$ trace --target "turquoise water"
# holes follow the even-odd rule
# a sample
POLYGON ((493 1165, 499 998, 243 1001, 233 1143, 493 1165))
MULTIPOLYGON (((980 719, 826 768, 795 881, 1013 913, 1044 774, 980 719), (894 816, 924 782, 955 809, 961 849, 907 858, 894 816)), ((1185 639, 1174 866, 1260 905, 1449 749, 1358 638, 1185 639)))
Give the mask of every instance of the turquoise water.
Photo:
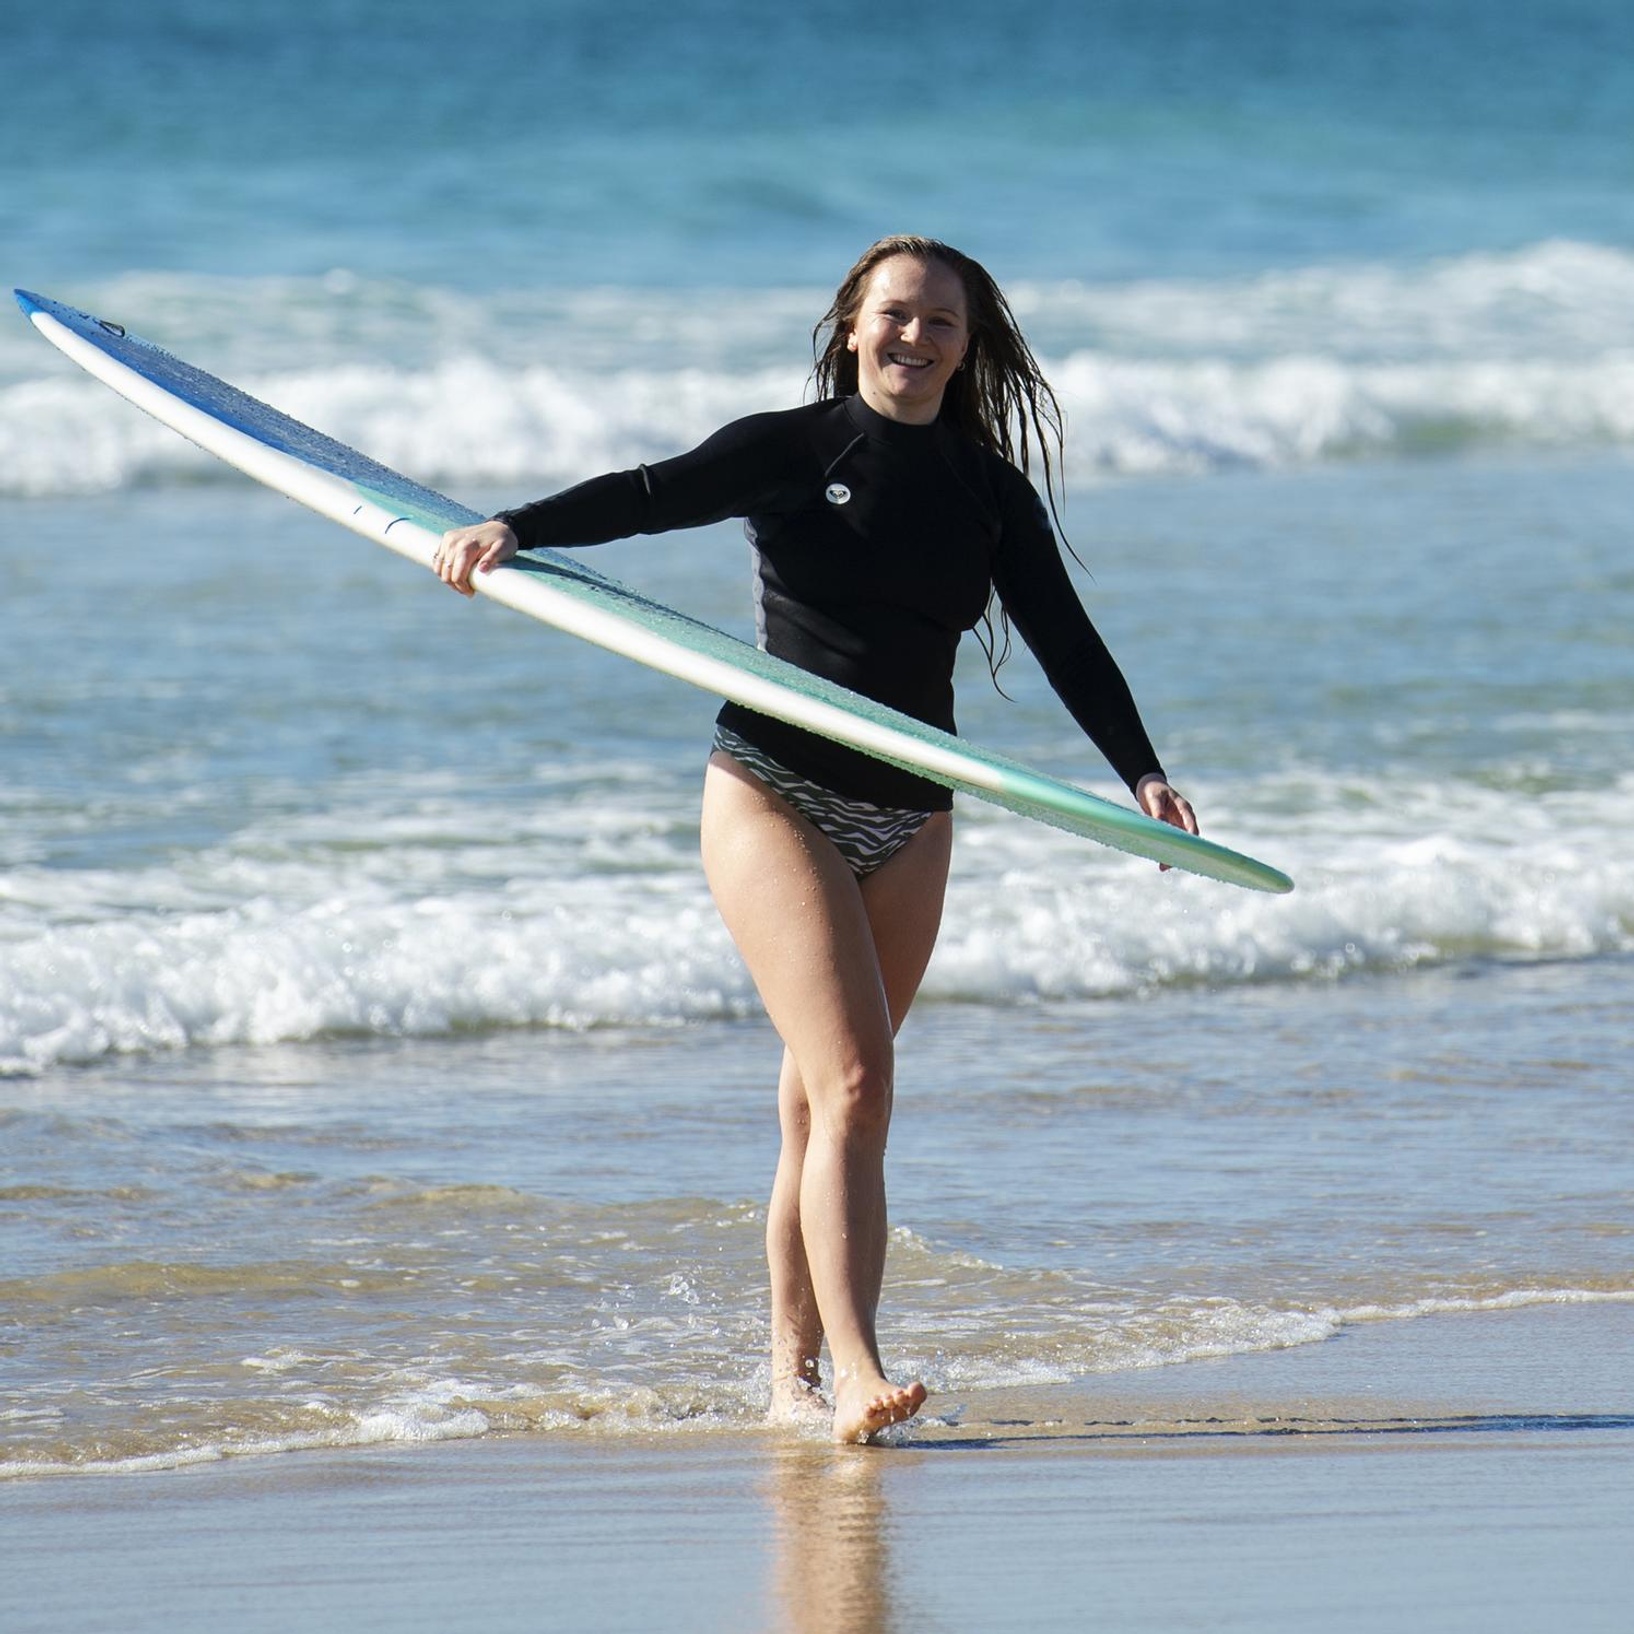
MULTIPOLYGON (((1630 14, 1616 5, 1036 6, 995 21, 984 7, 467 5, 63 5, 15 28, 2 71, 0 253, 12 282, 100 311, 479 509, 690 444, 728 417, 801 399, 812 324, 844 266, 879 231, 931 230, 983 256, 1008 286, 1070 414, 1068 520, 1087 597, 1209 833, 1293 872, 1296 895, 1273 901, 1174 876, 983 809, 964 807, 946 931, 905 1049, 892 1190, 899 1235, 887 1343, 945 1395, 1292 1344, 1432 1310, 1634 1298, 1625 992, 1634 937, 1634 849, 1625 820, 1634 760, 1634 244, 1630 14)), ((376 1439, 753 1421, 764 1393, 758 1210, 771 1165, 773 1047, 698 877, 695 822, 712 701, 500 612, 459 605, 399 561, 250 488, 73 370, 16 318, 0 331, 0 1304, 29 1342, 1 1354, 0 1467, 101 1468, 376 1439)), ((973 737, 1115 794, 1023 653, 994 692, 974 651, 961 679, 961 724, 973 737)), ((749 627, 744 542, 724 528, 605 549, 596 565, 741 634, 749 627)))
POLYGON ((907 218, 1023 275, 1078 278, 1245 273, 1322 261, 1512 249, 1554 237, 1626 244, 1634 222, 1626 125, 1634 79, 1634 20, 1616 0, 1529 0, 1502 9, 1467 0, 1254 3, 1040 0, 1004 15, 971 0, 914 0, 886 11, 848 0, 769 8, 730 0, 674 8, 654 0, 475 0, 454 9, 425 0, 155 1, 137 11, 101 0, 70 0, 19 18, 9 31, 4 240, 30 242, 40 287, 141 266, 241 275, 352 270, 478 288, 599 283, 670 287, 804 283, 907 218))

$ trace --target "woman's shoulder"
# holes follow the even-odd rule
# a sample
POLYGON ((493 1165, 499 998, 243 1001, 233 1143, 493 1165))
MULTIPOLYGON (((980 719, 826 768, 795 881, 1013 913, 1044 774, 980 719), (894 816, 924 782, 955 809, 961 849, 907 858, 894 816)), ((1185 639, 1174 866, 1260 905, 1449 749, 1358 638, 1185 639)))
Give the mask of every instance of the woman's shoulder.
POLYGON ((1001 553, 1028 555, 1042 549, 1054 554, 1056 538, 1049 505, 1029 475, 997 450, 972 444, 975 461, 982 475, 982 483, 995 513, 1001 553))
POLYGON ((1019 515, 1031 519, 1035 513, 1043 510, 1043 503, 1031 479, 1005 455, 963 432, 950 429, 951 447, 958 463, 988 494, 996 508, 1009 520, 1019 515))
POLYGON ((794 450, 810 443, 822 427, 833 420, 835 405, 831 400, 782 409, 761 411, 734 420, 722 426, 703 445, 717 449, 734 446, 765 451, 781 446, 794 450))
POLYGON ((978 461, 987 479, 997 492, 1007 495, 1035 492, 1030 479, 1011 459, 994 449, 966 437, 974 459, 978 461))

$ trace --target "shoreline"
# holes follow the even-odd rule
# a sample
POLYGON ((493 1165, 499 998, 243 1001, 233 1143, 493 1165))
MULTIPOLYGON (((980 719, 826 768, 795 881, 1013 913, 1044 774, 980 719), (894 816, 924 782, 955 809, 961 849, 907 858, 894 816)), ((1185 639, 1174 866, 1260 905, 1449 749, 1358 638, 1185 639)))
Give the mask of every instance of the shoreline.
POLYGON ((1634 1582, 1627 1499, 1634 1486, 1634 1305, 1603 1303, 1359 1325, 1320 1345, 945 1401, 882 1449, 849 1449, 761 1431, 493 1436, 432 1446, 347 1449, 104 1478, 19 1480, 0 1489, 13 1566, 0 1596, 0 1620, 11 1632, 281 1628, 822 1630, 1083 1627, 1086 1617, 1134 1630, 1310 1628, 1353 1630, 1570 1627, 1577 1634, 1620 1626, 1634 1582))

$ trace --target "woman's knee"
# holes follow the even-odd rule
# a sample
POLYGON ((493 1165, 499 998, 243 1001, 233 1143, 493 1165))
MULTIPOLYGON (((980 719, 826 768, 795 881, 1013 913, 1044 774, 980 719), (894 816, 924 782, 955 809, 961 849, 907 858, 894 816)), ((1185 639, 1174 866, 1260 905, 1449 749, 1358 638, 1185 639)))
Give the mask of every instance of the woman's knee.
POLYGON ((894 1071, 888 1055, 881 1059, 860 1058, 837 1067, 825 1075, 820 1087, 814 1087, 808 1078, 806 1086, 813 1130, 846 1143, 858 1142, 883 1144, 890 1122, 894 1088, 894 1071))

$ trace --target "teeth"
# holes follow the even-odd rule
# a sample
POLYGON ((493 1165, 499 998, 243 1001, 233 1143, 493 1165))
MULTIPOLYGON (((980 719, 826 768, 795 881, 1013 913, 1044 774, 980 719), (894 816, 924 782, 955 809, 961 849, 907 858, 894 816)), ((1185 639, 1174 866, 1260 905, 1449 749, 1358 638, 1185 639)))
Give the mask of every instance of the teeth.
POLYGON ((907 354, 894 354, 887 354, 891 363, 907 367, 924 367, 929 366, 931 360, 907 354))

